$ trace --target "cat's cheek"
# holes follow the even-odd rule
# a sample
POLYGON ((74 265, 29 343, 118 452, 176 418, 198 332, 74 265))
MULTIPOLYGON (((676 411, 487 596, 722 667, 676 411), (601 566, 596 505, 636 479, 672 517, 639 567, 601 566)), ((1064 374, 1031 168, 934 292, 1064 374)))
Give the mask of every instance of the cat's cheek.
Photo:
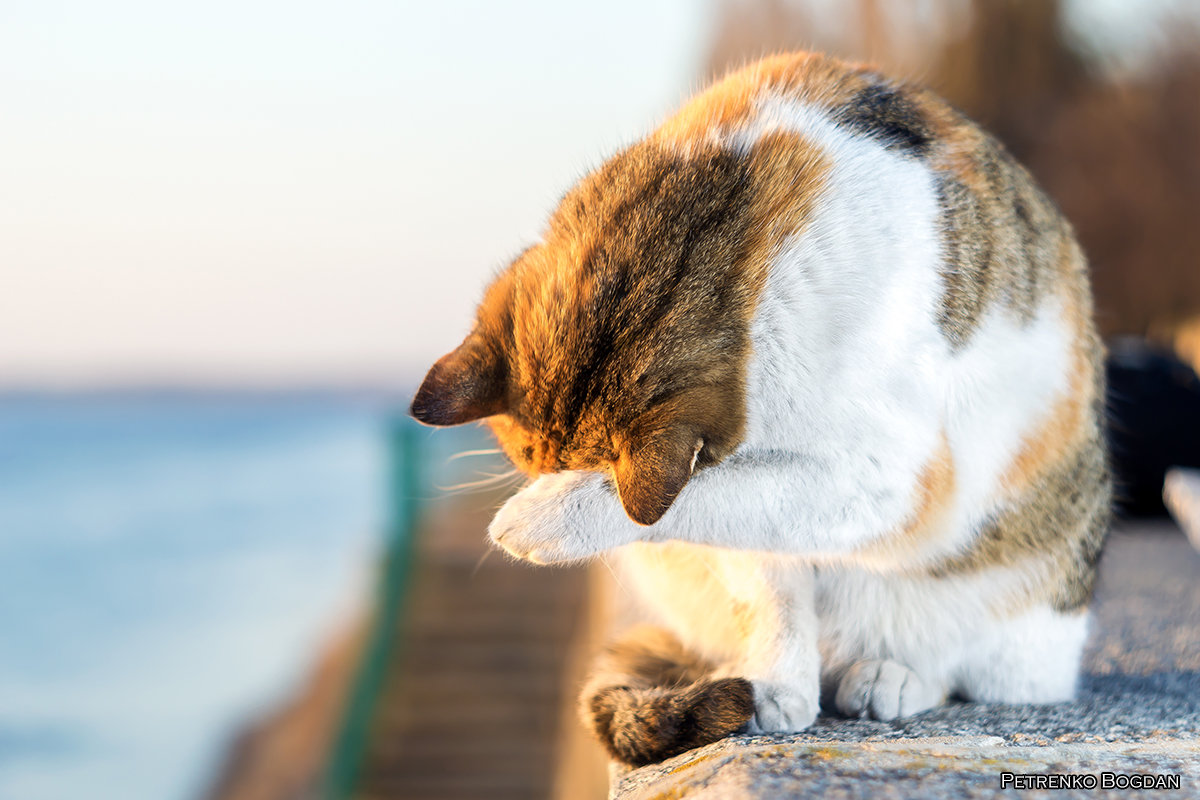
POLYGON ((489 536, 494 543, 515 557, 540 564, 555 564, 584 560, 605 551, 638 540, 640 530, 624 513, 607 477, 598 473, 567 471, 541 477, 508 500, 497 513, 489 527, 489 536))

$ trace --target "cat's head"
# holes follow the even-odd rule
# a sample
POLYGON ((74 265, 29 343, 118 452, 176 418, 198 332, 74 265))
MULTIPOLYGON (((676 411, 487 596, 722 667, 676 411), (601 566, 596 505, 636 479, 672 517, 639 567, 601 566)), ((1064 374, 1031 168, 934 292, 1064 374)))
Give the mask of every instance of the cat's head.
POLYGON ((430 425, 454 425, 485 418, 513 463, 529 475, 568 470, 610 471, 628 516, 640 524, 653 524, 666 512, 695 469, 718 462, 738 444, 744 424, 745 364, 749 354, 748 320, 758 290, 757 273, 748 268, 751 216, 746 199, 750 178, 747 159, 716 149, 685 154, 646 143, 628 149, 582 181, 562 200, 541 241, 521 254, 489 287, 467 339, 433 365, 413 401, 411 414, 430 425))

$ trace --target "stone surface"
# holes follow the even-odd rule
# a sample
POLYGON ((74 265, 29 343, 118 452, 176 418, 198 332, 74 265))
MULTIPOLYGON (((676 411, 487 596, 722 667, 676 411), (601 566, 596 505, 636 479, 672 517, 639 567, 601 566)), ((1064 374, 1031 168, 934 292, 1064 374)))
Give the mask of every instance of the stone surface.
MULTIPOLYGON (((1179 791, 1143 791, 1142 796, 1200 797, 1200 557, 1176 527, 1159 523, 1114 531, 1103 558, 1093 625, 1077 700, 1064 705, 1016 706, 956 703, 904 720, 881 722, 822 716, 807 732, 785 736, 736 736, 656 765, 632 771, 614 770, 612 796, 624 800, 647 800, 651 798, 928 797, 992 796, 1001 790, 1001 772, 1098 775, 1102 772, 1179 775, 1179 791)), ((1129 789, 1021 790, 1022 797, 1126 796, 1129 789)))
POLYGON ((1031 797, 1096 797, 1129 795, 1129 788, 1099 791, 1104 772, 1125 776, 1136 773, 1178 777, 1180 789, 1138 792, 1148 797, 1193 797, 1200 782, 1200 746, 1195 739, 1109 743, 1053 743, 1046 745, 1013 745, 999 737, 965 736, 850 742, 793 741, 791 737, 768 741, 730 739, 664 764, 651 775, 644 769, 619 782, 615 796, 632 800, 665 800, 669 798, 725 798, 743 800, 800 797, 845 798, 928 798, 991 797, 1002 793, 1002 772, 1018 775, 1058 773, 1083 782, 1094 776, 1097 788, 1078 783, 1070 790, 1020 792, 1031 797))

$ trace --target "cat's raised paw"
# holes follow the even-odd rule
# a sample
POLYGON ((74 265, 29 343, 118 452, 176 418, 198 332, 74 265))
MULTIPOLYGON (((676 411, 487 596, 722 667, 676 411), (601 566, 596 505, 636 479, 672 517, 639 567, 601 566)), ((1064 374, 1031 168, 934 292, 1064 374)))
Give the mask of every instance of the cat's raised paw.
POLYGON ((806 729, 815 721, 819 708, 818 698, 791 687, 754 681, 755 714, 746 727, 749 733, 795 732, 806 729))
POLYGON ((941 692, 906 666, 891 660, 870 659, 857 662, 843 676, 836 695, 836 704, 839 711, 847 716, 888 720, 912 715, 931 708, 941 700, 941 692))
POLYGON ((615 495, 602 474, 572 471, 544 475, 508 500, 497 513, 489 527, 489 536, 494 543, 515 557, 539 564, 555 564, 582 560, 634 540, 637 534, 634 524, 626 518, 615 495))

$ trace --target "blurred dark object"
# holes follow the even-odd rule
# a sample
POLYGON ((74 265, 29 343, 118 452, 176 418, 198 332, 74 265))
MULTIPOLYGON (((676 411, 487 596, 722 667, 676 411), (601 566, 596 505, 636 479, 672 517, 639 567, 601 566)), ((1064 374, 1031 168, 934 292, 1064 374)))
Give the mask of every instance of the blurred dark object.
POLYGON ((1200 467, 1200 381, 1193 369, 1169 351, 1139 339, 1121 338, 1112 344, 1107 366, 1109 425, 1109 437, 1116 480, 1117 512, 1125 516, 1161 515, 1167 513, 1163 501, 1163 485, 1167 470, 1172 467, 1200 467))

